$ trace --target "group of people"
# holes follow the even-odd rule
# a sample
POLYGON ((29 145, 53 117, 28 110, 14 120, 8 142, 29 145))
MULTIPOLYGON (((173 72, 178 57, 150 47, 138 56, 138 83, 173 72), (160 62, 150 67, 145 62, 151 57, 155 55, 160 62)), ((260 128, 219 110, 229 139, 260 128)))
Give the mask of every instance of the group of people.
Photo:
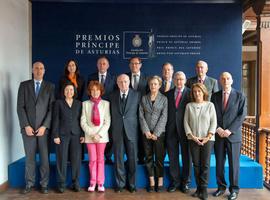
POLYGON ((48 147, 48 133, 51 132, 56 147, 58 192, 65 192, 67 163, 70 159, 72 171, 72 189, 76 192, 80 191, 79 179, 82 154, 82 143, 86 144, 89 157, 89 169, 90 175, 88 191, 93 192, 97 190, 104 193, 105 172, 104 167, 105 162, 114 164, 115 184, 115 192, 122 192, 125 187, 132 193, 136 191, 136 173, 137 163, 144 163, 148 174, 149 184, 147 188, 148 192, 163 191, 164 159, 167 150, 169 158, 170 185, 167 190, 172 193, 179 188, 184 193, 188 193, 191 179, 191 170, 193 165, 197 189, 193 196, 202 199, 208 199, 207 191, 211 152, 214 145, 216 161, 216 176, 218 188, 213 195, 217 197, 224 194, 227 187, 224 175, 224 167, 226 156, 228 154, 229 166, 230 193, 228 200, 237 199, 239 191, 238 179, 239 175, 239 163, 241 144, 241 126, 246 114, 246 98, 241 92, 232 88, 233 81, 232 76, 229 72, 223 72, 220 76, 221 91, 219 90, 217 80, 207 76, 208 66, 206 62, 200 60, 196 64, 196 76, 188 79, 183 71, 174 72, 172 63, 164 63, 162 67, 162 78, 156 75, 149 77, 141 72, 142 60, 138 57, 131 58, 129 64, 130 72, 116 77, 109 73, 109 59, 102 55, 97 61, 97 72, 88 76, 86 89, 89 100, 82 102, 85 91, 85 81, 79 73, 79 69, 75 60, 70 60, 66 63, 64 76, 60 79, 58 97, 55 102, 55 94, 54 85, 44 80, 45 69, 41 61, 33 64, 33 79, 20 83, 18 94, 17 109, 26 156, 25 175, 26 185, 22 193, 29 193, 35 185, 35 155, 38 150, 40 157, 40 184, 42 193, 48 193, 49 170, 48 147), (182 163, 182 171, 180 170, 179 151, 181 151, 182 163), (111 160, 113 154, 114 161, 111 160))

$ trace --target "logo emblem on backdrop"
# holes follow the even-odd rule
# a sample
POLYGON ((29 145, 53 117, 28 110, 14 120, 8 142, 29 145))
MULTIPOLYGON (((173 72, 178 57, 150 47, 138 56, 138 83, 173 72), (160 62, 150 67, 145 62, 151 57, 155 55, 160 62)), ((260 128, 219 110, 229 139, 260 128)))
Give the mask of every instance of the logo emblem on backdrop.
POLYGON ((124 31, 123 34, 123 59, 130 59, 131 57, 138 56, 143 59, 147 59, 155 57, 155 37, 153 32, 152 30, 150 31, 124 31))
POLYGON ((142 45, 142 41, 139 35, 140 34, 136 34, 134 38, 132 39, 132 43, 134 47, 140 47, 142 45))

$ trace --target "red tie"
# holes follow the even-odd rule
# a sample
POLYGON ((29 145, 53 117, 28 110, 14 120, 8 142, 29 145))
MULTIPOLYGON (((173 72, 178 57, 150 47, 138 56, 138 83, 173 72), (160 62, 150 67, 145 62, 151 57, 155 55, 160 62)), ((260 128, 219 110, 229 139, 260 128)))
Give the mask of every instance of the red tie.
POLYGON ((182 96, 182 93, 180 89, 177 94, 177 95, 175 103, 176 108, 178 108, 178 106, 182 96))
POLYGON ((228 100, 228 96, 230 95, 226 92, 224 92, 223 95, 223 108, 225 111, 227 106, 228 100))

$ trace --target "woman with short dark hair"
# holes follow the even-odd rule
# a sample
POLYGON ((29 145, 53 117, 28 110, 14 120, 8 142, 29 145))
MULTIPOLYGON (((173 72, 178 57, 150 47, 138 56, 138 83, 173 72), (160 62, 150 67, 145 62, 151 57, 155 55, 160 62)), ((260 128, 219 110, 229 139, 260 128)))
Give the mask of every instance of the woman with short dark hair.
POLYGON ((63 193, 65 189, 66 173, 68 157, 69 156, 71 162, 72 174, 72 186, 73 190, 77 192, 80 191, 79 179, 81 162, 81 154, 82 145, 80 144, 84 142, 84 135, 82 130, 80 126, 80 120, 82 108, 81 102, 75 99, 75 86, 70 82, 63 85, 62 95, 66 98, 57 100, 55 103, 53 111, 52 129, 52 133, 56 147, 56 160, 58 189, 60 193, 63 193))

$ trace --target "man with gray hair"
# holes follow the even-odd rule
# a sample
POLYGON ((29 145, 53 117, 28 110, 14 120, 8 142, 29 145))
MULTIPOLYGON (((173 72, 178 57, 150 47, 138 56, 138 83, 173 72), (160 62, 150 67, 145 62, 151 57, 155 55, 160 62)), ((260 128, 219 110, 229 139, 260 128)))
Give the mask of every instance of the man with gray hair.
POLYGON ((174 83, 175 87, 166 93, 168 100, 168 118, 166 128, 166 142, 170 165, 169 169, 171 182, 167 192, 174 192, 179 186, 183 193, 189 192, 189 185, 191 177, 191 155, 189 149, 188 142, 184 128, 183 122, 186 104, 190 102, 190 89, 185 86, 186 81, 186 77, 184 73, 179 71, 174 74, 174 83), (179 144, 181 148, 182 163, 183 165, 182 169, 182 173, 180 173, 179 158, 179 144))
POLYGON ((238 181, 239 177, 240 159, 241 148, 242 134, 242 124, 246 116, 247 112, 247 106, 246 97, 239 91, 235 90, 232 86, 233 82, 232 75, 227 72, 223 72, 220 76, 220 83, 223 89, 213 94, 211 100, 214 103, 217 116, 217 127, 215 137, 215 143, 214 147, 216 160, 216 176, 218 188, 212 195, 216 197, 220 196, 224 194, 227 186, 224 175, 224 166, 226 158, 228 156, 229 164, 229 180, 230 184, 229 188, 230 194, 228 197, 228 200, 233 200, 237 199, 239 191, 239 185, 238 181))
POLYGON ((196 72, 197 76, 193 77, 188 79, 186 85, 187 87, 191 88, 194 83, 203 83, 206 87, 208 91, 209 99, 209 100, 211 99, 211 95, 219 90, 218 85, 218 84, 217 80, 213 78, 206 75, 206 74, 208 70, 208 65, 205 61, 199 60, 196 64, 196 72))
POLYGON ((126 180, 128 181, 127 184, 129 191, 132 193, 136 192, 136 169, 137 147, 138 129, 139 131, 138 122, 138 110, 141 97, 139 93, 133 89, 129 88, 130 82, 129 76, 125 74, 122 74, 117 77, 117 84, 119 89, 112 92, 110 98, 111 120, 112 133, 114 156, 114 168, 116 184, 115 192, 122 192, 124 187, 126 186, 126 180), (124 152, 127 156, 127 179, 126 177, 124 161, 124 152))
POLYGON ((164 94, 166 92, 167 92, 174 87, 173 78, 174 69, 172 64, 168 62, 167 62, 163 64, 162 69, 162 85, 160 89, 160 92, 164 94))

